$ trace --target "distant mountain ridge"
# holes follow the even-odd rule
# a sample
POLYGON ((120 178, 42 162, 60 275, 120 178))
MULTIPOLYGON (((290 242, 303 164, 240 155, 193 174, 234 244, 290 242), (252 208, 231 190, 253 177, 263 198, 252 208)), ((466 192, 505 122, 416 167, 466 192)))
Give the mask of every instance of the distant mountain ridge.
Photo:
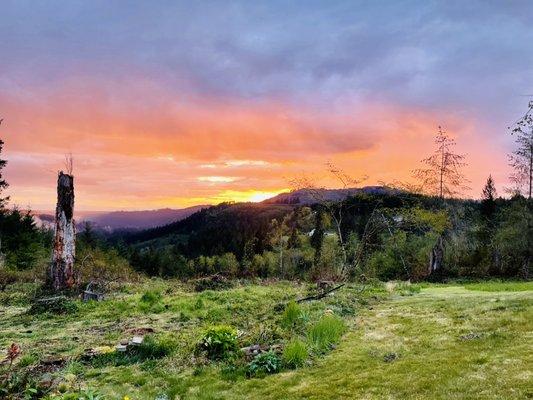
MULTIPOLYGON (((123 230, 143 230, 165 225, 184 219, 197 212, 209 206, 205 205, 198 205, 181 209, 175 209, 167 208, 152 210, 130 211, 119 211, 92 213, 82 214, 76 218, 78 229, 82 229, 84 222, 88 221, 92 223, 95 229, 108 231, 123 230)), ((48 213, 36 214, 36 219, 38 224, 49 227, 53 226, 54 220, 54 216, 48 213)))
POLYGON ((321 201, 330 201, 334 202, 343 200, 351 196, 362 193, 383 195, 384 194, 393 194, 398 192, 398 190, 389 188, 384 186, 367 186, 359 188, 331 189, 311 189, 305 188, 279 194, 262 202, 266 204, 281 204, 304 205, 309 205, 317 203, 321 201))

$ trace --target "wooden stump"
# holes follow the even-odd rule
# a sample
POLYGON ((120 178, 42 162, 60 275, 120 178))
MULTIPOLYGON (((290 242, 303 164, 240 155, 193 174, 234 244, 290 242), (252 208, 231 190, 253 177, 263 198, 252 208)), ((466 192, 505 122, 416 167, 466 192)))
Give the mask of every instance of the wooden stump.
POLYGON ((61 171, 58 176, 56 217, 55 224, 55 232, 53 245, 52 260, 48 276, 49 284, 56 291, 72 288, 77 282, 77 277, 74 270, 75 252, 75 223, 73 218, 74 208, 74 190, 73 175, 65 174, 61 171))

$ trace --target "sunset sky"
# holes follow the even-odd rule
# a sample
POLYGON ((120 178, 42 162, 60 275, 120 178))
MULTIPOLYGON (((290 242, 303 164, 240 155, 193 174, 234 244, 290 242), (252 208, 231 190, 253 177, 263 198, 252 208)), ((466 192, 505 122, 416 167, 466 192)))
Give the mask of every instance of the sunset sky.
POLYGON ((148 209, 245 200, 257 201, 289 188, 290 179, 305 175, 332 187, 335 183, 326 177, 324 162, 331 161, 353 176, 369 175, 365 184, 406 179, 432 149, 433 137, 440 124, 457 139, 457 152, 467 153, 468 166, 465 171, 473 189, 464 196, 478 197, 485 179, 491 172, 500 191, 507 183, 508 168, 506 158, 514 143, 506 128, 525 113, 529 94, 533 94, 533 1, 525 1, 187 1, 2 1, 0 20, 0 119, 0 136, 5 142, 3 157, 9 161, 4 174, 10 185, 11 204, 41 210, 54 208, 56 178, 67 152, 73 155, 78 210, 148 209))

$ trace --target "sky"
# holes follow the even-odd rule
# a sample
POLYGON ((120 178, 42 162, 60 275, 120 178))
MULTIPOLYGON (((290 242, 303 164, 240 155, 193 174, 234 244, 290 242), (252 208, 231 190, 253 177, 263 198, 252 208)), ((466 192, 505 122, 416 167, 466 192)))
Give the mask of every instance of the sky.
POLYGON ((533 1, 520 1, 220 1, 47 1, 3 0, 0 21, 0 118, 4 118, 0 132, 8 165, 4 172, 12 205, 42 210, 54 208, 57 172, 64 167, 65 154, 73 154, 77 210, 148 209, 218 203, 222 201, 258 201, 290 188, 292 180, 304 176, 320 185, 334 187, 337 183, 329 177, 324 164, 330 161, 354 178, 367 175, 366 185, 409 179, 421 159, 431 154, 437 126, 442 125, 457 142, 456 151, 467 155, 468 166, 464 168, 472 189, 463 196, 478 198, 487 175, 492 174, 501 193, 510 172, 505 155, 514 148, 507 127, 525 113, 533 88, 533 1))

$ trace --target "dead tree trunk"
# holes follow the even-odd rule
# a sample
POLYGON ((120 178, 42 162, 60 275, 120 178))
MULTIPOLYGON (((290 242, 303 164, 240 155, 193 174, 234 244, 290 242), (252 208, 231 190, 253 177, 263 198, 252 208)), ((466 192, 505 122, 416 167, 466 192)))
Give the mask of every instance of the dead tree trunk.
POLYGON ((433 278, 439 278, 442 272, 444 256, 444 247, 443 238, 441 235, 437 240, 437 242, 431 250, 429 266, 428 275, 433 278))
POLYGON ((61 171, 58 176, 57 195, 58 193, 55 221, 55 232, 53 245, 52 260, 48 278, 50 286, 55 290, 62 290, 71 288, 76 284, 77 278, 74 268, 75 254, 75 223, 73 218, 74 204, 74 190, 73 175, 65 174, 61 171))

